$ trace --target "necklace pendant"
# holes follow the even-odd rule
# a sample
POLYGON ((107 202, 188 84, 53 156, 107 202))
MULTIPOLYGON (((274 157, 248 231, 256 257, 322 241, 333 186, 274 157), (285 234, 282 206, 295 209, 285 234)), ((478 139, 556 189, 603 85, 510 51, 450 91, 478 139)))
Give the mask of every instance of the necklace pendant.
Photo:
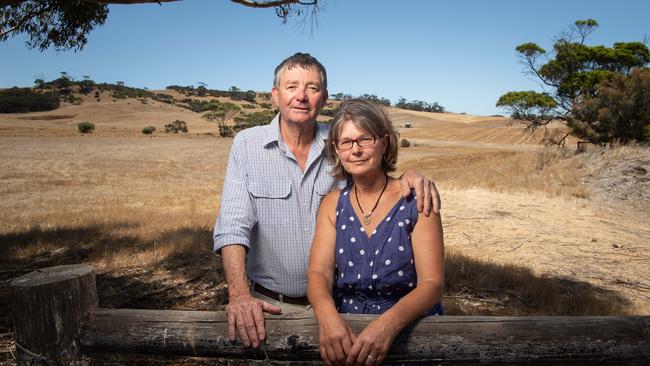
POLYGON ((370 224, 370 218, 365 216, 364 215, 363 220, 364 225, 366 225, 366 226, 370 224))

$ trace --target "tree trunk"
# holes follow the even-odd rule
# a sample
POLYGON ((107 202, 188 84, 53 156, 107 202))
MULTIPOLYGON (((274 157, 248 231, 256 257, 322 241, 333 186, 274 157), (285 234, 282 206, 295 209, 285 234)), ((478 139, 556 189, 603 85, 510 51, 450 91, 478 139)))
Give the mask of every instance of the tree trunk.
POLYGON ((17 278, 11 282, 17 356, 18 363, 22 365, 82 364, 83 360, 78 342, 81 318, 88 311, 97 307, 97 299, 94 268, 89 265, 74 265, 51 267, 35 271, 17 278))

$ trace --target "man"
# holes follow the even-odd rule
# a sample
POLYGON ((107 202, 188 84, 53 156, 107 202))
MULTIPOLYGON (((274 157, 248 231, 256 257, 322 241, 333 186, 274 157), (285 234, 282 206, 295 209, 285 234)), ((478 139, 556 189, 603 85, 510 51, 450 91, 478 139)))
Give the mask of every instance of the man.
MULTIPOLYGON (((335 188, 343 188, 347 182, 335 180, 330 174, 331 167, 325 158, 324 150, 327 143, 328 126, 316 123, 316 119, 328 98, 326 70, 320 62, 308 54, 297 53, 285 60, 276 68, 272 96, 280 112, 269 125, 255 127, 241 131, 233 140, 221 201, 220 211, 214 230, 214 251, 221 252, 229 293, 229 304, 227 308, 229 337, 232 342, 238 337, 245 347, 257 347, 265 339, 264 312, 275 314, 308 309, 306 295, 306 270, 315 224, 315 219, 322 197, 335 188), (247 281, 253 281, 252 292, 247 281)), ((410 194, 410 187, 414 188, 418 197, 418 208, 429 212, 433 203, 434 212, 438 213, 439 201, 434 184, 413 171, 402 176, 402 185, 406 195, 410 194)))

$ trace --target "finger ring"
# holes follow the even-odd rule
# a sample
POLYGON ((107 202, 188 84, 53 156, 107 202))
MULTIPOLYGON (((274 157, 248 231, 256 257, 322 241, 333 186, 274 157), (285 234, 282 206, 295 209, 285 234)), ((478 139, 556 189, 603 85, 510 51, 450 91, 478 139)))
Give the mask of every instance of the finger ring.
POLYGON ((374 356, 370 354, 367 356, 366 363, 367 364, 372 364, 375 360, 375 356, 374 356))

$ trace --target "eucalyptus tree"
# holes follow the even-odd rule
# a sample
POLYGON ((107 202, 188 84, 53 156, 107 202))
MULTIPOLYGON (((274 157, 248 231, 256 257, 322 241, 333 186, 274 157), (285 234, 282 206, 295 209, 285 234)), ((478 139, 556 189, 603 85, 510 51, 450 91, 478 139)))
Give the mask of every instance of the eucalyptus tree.
MULTIPOLYGON (((522 121, 532 130, 546 126, 554 120, 561 121, 571 127, 578 126, 576 108, 598 96, 602 83, 617 77, 628 78, 635 70, 645 68, 650 61, 650 51, 644 42, 616 42, 610 47, 599 45, 590 46, 585 43, 599 25, 595 19, 577 20, 569 30, 559 35, 554 43, 552 52, 548 52, 535 43, 530 42, 519 45, 516 49, 528 75, 539 81, 545 90, 541 92, 533 91, 517 91, 507 92, 499 98, 496 105, 509 111, 512 117, 522 121)), ((573 132, 584 138, 590 139, 589 134, 581 134, 585 129, 575 128, 573 132)), ((561 144, 568 134, 554 142, 561 144)))

